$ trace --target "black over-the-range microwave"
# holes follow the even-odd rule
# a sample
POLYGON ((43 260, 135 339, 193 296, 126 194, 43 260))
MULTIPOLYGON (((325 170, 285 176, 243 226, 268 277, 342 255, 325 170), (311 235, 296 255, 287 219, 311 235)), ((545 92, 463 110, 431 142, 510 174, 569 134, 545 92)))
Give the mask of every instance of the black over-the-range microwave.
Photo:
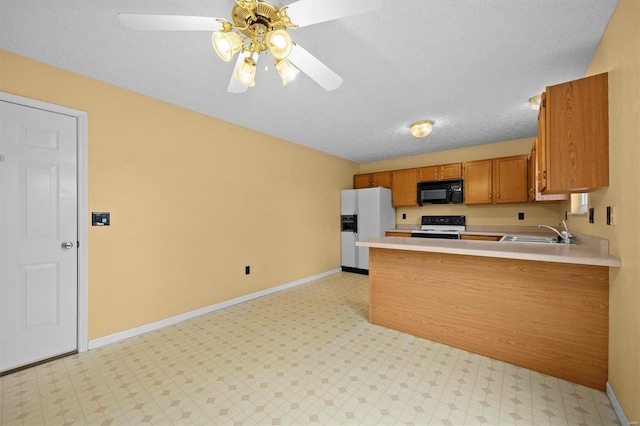
POLYGON ((463 204, 463 183, 462 179, 456 179, 456 180, 425 182, 419 182, 417 186, 417 197, 419 205, 428 204, 463 204))

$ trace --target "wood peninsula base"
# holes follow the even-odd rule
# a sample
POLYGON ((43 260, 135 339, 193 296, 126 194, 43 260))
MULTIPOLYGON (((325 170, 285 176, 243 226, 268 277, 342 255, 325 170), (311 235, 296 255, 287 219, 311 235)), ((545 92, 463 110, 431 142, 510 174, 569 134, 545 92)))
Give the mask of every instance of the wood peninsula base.
POLYGON ((376 248, 370 247, 370 322, 376 324, 503 361, 600 390, 605 390, 608 368, 608 267, 416 251, 376 248))

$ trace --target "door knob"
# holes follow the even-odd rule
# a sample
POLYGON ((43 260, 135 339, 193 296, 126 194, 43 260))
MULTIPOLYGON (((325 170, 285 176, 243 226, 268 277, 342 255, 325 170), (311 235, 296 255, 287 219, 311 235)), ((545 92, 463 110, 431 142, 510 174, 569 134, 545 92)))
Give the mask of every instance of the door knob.
POLYGON ((63 249, 67 249, 67 250, 72 248, 73 247, 73 243, 70 241, 64 241, 61 246, 62 246, 63 249))

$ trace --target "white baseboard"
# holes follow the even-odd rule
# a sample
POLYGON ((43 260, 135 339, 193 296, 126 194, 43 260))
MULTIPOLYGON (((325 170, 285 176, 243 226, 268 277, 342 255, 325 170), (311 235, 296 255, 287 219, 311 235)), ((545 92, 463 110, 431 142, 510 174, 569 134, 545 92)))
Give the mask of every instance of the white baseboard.
POLYGON ((208 313, 250 300, 297 286, 341 272, 341 269, 335 269, 326 272, 274 287, 243 296, 195 310, 158 321, 92 340, 88 341, 88 349, 90 350, 155 330, 208 313))
POLYGON ((606 393, 612 405, 618 419, 621 425, 626 426, 631 424, 623 410, 609 382, 607 380, 606 387, 606 393))

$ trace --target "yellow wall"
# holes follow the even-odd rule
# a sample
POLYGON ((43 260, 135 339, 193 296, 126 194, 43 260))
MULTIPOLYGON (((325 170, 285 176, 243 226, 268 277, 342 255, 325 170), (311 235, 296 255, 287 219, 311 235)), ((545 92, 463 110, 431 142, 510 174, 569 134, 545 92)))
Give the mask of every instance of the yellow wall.
MULTIPOLYGON (((526 204, 526 203, 495 206, 433 205, 418 207, 396 208, 396 223, 400 225, 418 225, 422 215, 466 215, 467 225, 535 226, 542 223, 555 226, 565 215, 561 203, 526 204), (520 212, 525 213, 525 220, 519 220, 517 216, 520 212), (401 218, 404 212, 406 219, 401 218)), ((530 153, 534 138, 526 138, 458 149, 379 161, 360 164, 359 173, 364 173, 426 166, 526 154, 530 153)), ((537 114, 532 110, 532 120, 537 120, 537 114)), ((424 143, 429 143, 427 138, 424 143)))
POLYGON ((569 223, 571 229, 609 239, 611 244, 611 254, 621 259, 623 267, 610 269, 610 329, 609 352, 609 381, 629 420, 638 422, 640 418, 640 221, 638 215, 640 211, 640 7, 638 0, 620 0, 588 69, 586 76, 609 72, 610 187, 590 194, 590 207, 595 208, 595 224, 589 224, 586 217, 571 217, 569 223), (616 225, 606 226, 606 206, 615 206, 616 225))
POLYGON ((332 270, 340 267, 339 190, 351 186, 357 164, 309 149, 6 52, 0 51, 0 90, 10 93, 88 112, 89 132, 89 211, 111 211, 111 226, 89 228, 89 338, 93 339, 268 288, 332 270), (245 265, 251 265, 251 275, 245 276, 245 265))

